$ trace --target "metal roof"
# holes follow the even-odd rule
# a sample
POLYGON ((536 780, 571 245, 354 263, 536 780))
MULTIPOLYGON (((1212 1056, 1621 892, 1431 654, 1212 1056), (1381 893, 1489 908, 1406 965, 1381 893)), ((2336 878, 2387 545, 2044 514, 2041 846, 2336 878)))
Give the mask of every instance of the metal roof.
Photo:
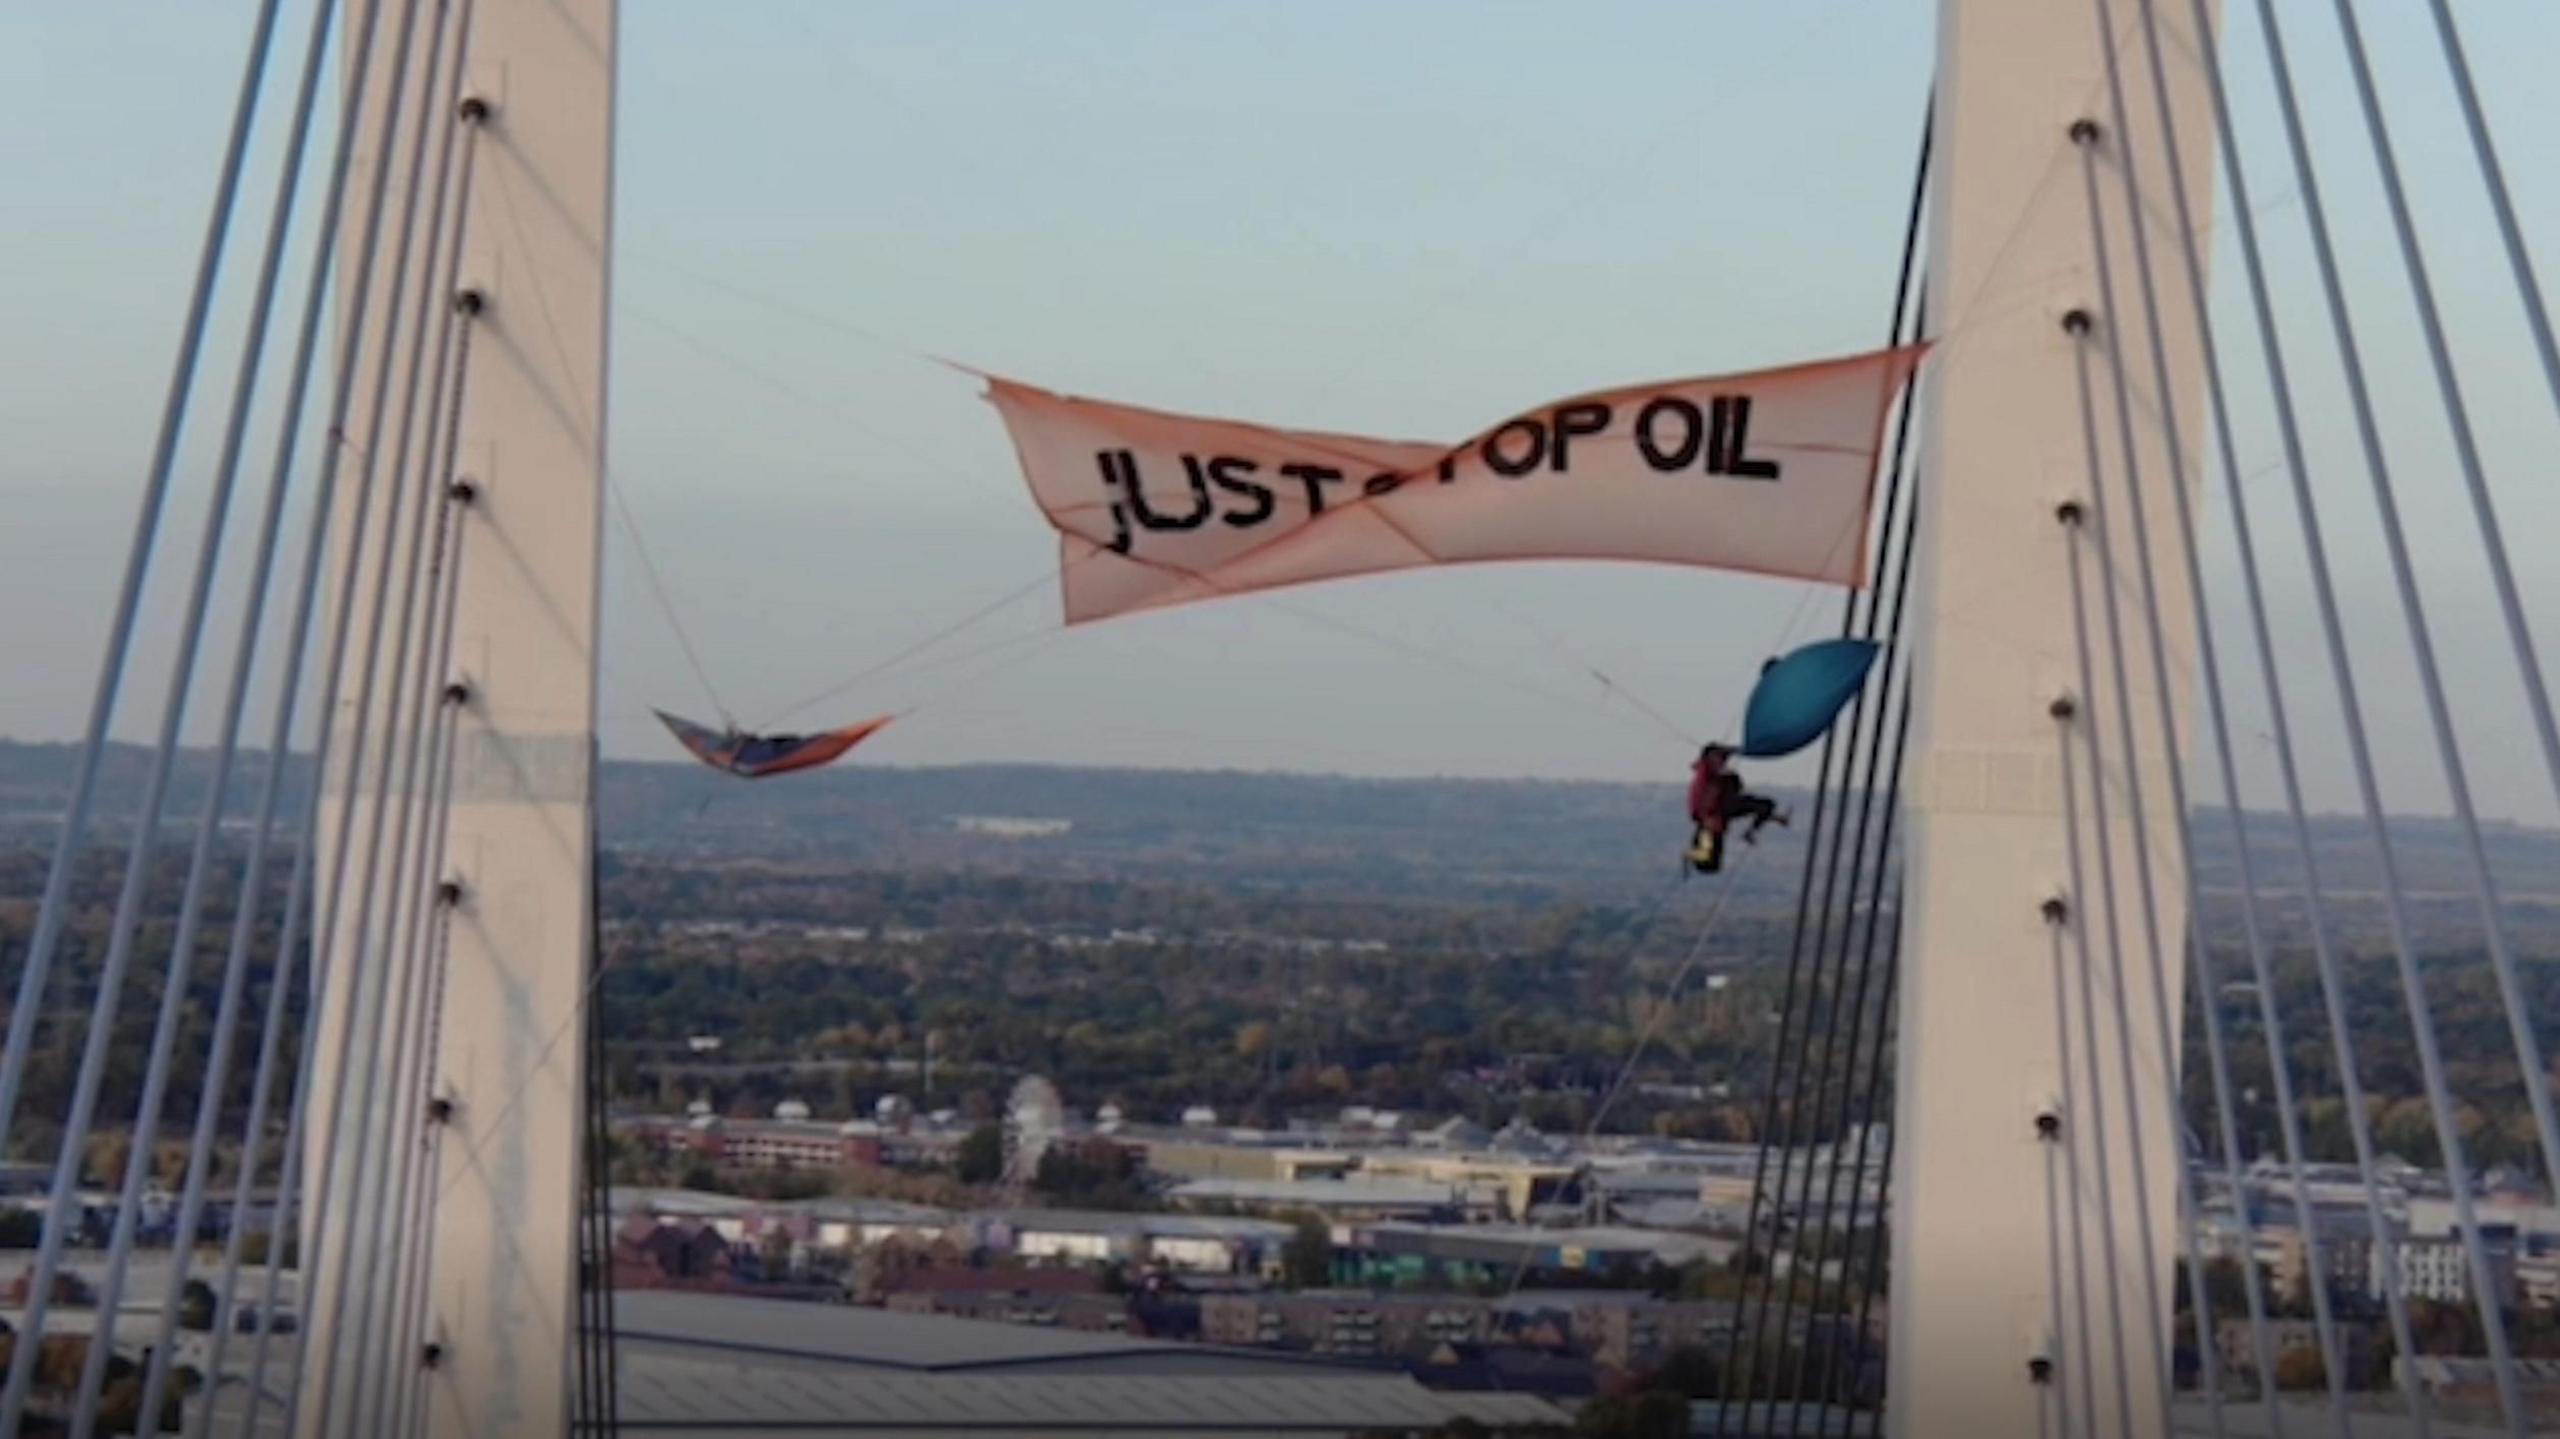
POLYGON ((675 1357, 732 1362, 768 1362, 802 1367, 933 1374, 1054 1372, 1090 1367, 1120 1375, 1239 1376, 1307 1372, 1357 1373, 1373 1366, 1280 1351, 1173 1342, 1040 1325, 1014 1324, 858 1306, 676 1291, 627 1291, 616 1296, 616 1326, 628 1353, 636 1347, 675 1357))
POLYGON ((1720 1261, 1737 1247, 1734 1240, 1671 1231, 1607 1225, 1566 1228, 1546 1228, 1507 1224, 1439 1225, 1391 1221, 1358 1227, 1355 1242, 1364 1247, 1389 1253, 1423 1253, 1508 1260, 1575 1249, 1603 1255, 1642 1254, 1675 1264, 1701 1258, 1720 1261))
POLYGON ((1261 1219, 1118 1211, 1087 1211, 1052 1209, 1017 1209, 985 1212, 971 1218, 1002 1225, 1017 1235, 1029 1233, 1234 1239, 1284 1240, 1294 1232, 1291 1226, 1261 1219))
POLYGON ((953 1211, 899 1200, 856 1197, 822 1199, 770 1206, 775 1210, 793 1213, 815 1220, 927 1226, 947 1226, 961 1217, 953 1211))
POLYGON ((883 1368, 927 1371, 1064 1356, 1124 1353, 1135 1349, 1176 1347, 1122 1336, 889 1311, 885 1309, 715 1294, 640 1290, 616 1294, 616 1329, 625 1338, 821 1359, 883 1368))
POLYGON ((733 1195, 682 1189, 656 1188, 627 1188, 618 1186, 611 1191, 611 1202, 615 1213, 651 1213, 668 1216, 720 1216, 741 1215, 766 1207, 752 1199, 733 1195))
POLYGON ((1339 1433, 1364 1428, 1432 1428, 1468 1419, 1487 1425, 1558 1425, 1563 1412, 1531 1395, 1434 1393, 1404 1376, 1146 1377, 1027 1374, 962 1376, 822 1372, 638 1355, 625 1357, 620 1383, 620 1419, 624 1428, 703 1435, 801 1429, 874 1434, 1244 1434, 1339 1433))
POLYGON ((1187 1182, 1170 1190, 1170 1197, 1183 1201, 1222 1200, 1256 1203, 1433 1208, 1455 1203, 1450 1185, 1410 1181, 1342 1179, 1312 1179, 1298 1180, 1207 1178, 1187 1182))

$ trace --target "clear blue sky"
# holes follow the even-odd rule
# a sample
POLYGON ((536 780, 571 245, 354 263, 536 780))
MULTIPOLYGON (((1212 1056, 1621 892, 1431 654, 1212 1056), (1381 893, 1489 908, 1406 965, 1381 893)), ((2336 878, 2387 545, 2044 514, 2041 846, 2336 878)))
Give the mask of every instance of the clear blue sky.
MULTIPOLYGON (((616 479, 727 703, 752 720, 820 690, 1046 570, 1053 542, 1022 495, 994 416, 932 353, 1089 393, 1304 426, 1456 435, 1520 403, 1618 381, 1763 365, 1879 341, 1933 42, 1928 4, 1119 3, 625 4, 611 452, 616 479)), ((1522 566, 1371 580, 1106 624, 861 687, 801 722, 924 702, 916 718, 876 743, 880 763, 1005 759, 1421 773, 1678 778, 1685 747, 1589 677, 1595 665, 1693 731, 1726 729, 1761 655, 1833 624, 1838 598, 1771 581, 1619 567, 1522 566)), ((81 719, 246 30, 245 6, 17 7, 0 14, 0 73, 22 117, 0 137, 0 497, 0 735, 65 737, 81 719)), ((2560 529, 2559 428, 2539 395, 2420 6, 2365 5, 2465 351, 2541 632, 2560 635, 2560 572, 2540 552, 2560 529)), ((2550 816, 2503 656, 2451 474, 2412 472, 2419 539, 2460 683, 2490 812, 2550 816)), ((2392 413, 2392 439, 2417 463, 2440 434, 2322 4, 2289 3, 2392 413)), ((2333 380, 2314 374, 2323 467, 2385 740, 2411 766, 2394 798, 2427 807, 2431 769, 2333 380)), ((2538 69, 2560 46, 2560 15, 2534 0, 2476 0, 2461 8, 2539 244, 2560 217, 2555 105, 2538 69)), ((610 526, 604 739, 613 754, 667 754, 645 706, 708 707, 638 575, 620 522, 610 526)), ((2291 275, 2303 268, 2249 25, 2232 46, 2261 194, 2291 275)), ((1043 592, 954 641, 953 655, 1054 624, 1043 592)), ((119 732, 144 733, 164 650, 149 648, 119 732)), ((2287 320, 2317 327, 2316 297, 2293 278, 2287 320)), ((2275 457, 2263 424, 2244 434, 2244 466, 2275 457)), ((2236 263, 2222 263, 2224 314, 2237 320, 2236 263)), ((2301 597, 2293 551, 2279 550, 2279 582, 2301 597)))

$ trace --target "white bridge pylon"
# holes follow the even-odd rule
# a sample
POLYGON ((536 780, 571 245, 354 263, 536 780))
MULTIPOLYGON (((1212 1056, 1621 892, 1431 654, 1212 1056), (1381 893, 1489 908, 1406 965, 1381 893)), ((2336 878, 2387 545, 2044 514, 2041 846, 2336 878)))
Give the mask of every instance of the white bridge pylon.
MULTIPOLYGON (((2177 474, 2194 484, 2202 425, 2199 340, 2184 300, 2162 303, 2162 348, 2186 452, 2175 465, 2148 409, 2131 426, 2131 465, 2105 399, 2095 407, 2105 495, 2093 494, 2079 363, 2085 358, 2098 396, 2111 396, 2117 346, 2136 394, 2155 396, 2149 333, 2127 275, 2134 249, 2121 161, 2130 150, 2151 251, 2176 254, 2157 108, 2144 75, 2137 1, 1943 0, 1927 297, 1938 348, 1922 377, 1918 605, 1891 1217, 1889 1433, 1905 1439, 2067 1432, 2156 1435, 2164 1431, 2179 1232, 2175 1049, 2183 988, 2187 893, 2168 757, 2160 716, 2187 714, 2197 624, 2174 539, 2163 543, 2177 474), (2082 673, 2106 585, 2133 587, 2138 561, 2123 513, 2129 474, 2151 516, 2163 677, 2140 640, 2126 638, 2128 693, 2103 663, 2082 673), (2082 150, 2094 159, 2118 293, 2100 294, 2082 150), (2100 15, 2110 10, 2127 82, 2125 134, 2111 109, 2100 15), (2170 999, 2168 1033, 2153 1012, 2154 981, 2170 999), (2101 499, 2119 510, 2112 525, 2091 522, 2101 499), (2154 924, 2142 923, 2144 862, 2154 924)), ((2212 213, 2211 106, 2186 5, 2155 5, 2191 212, 2212 213)))
MULTIPOLYGON (((350 193, 387 164, 394 196, 432 174, 450 119, 465 110, 452 155, 454 232, 441 255, 419 223, 407 275, 383 275, 349 326, 399 338, 387 360, 363 343, 350 438, 375 431, 372 396, 403 394, 420 316, 460 307, 451 438, 383 462, 384 475, 469 490, 446 520, 451 616, 433 639, 446 665, 395 708, 356 712, 357 673, 334 714, 319 875, 346 877, 317 907, 333 924, 317 937, 324 988, 303 1152, 308 1345, 295 1426, 304 1437, 365 1432, 373 1419, 413 1409, 428 1436, 560 1436, 572 1420, 572 1354, 578 1341, 586 998, 591 962, 591 856, 617 16, 615 0, 462 0, 420 6, 401 118, 384 128, 390 48, 408 7, 403 0, 348 0, 347 34, 379 6, 375 76, 367 82, 350 193), (376 822, 377 796, 402 806, 403 780, 380 781, 414 729, 443 725, 450 758, 421 768, 431 821, 376 822), (404 946, 387 918, 417 905, 431 942, 404 946), (438 1131, 407 1158, 385 1158, 426 1112, 438 1131), (413 1280, 367 1262, 383 1250, 424 1256, 413 1280), (381 893, 367 929, 361 882, 371 872, 381 893), (404 822, 417 859, 394 872, 404 822), (440 25, 443 68, 425 69, 440 25), (373 389, 375 363, 389 364, 387 389, 373 389)), ((337 533, 337 566, 372 567, 383 536, 371 527, 337 533)), ((362 634, 374 621, 370 576, 329 622, 362 634)), ((372 657, 378 694, 399 685, 388 644, 372 657)), ((354 254, 363 215, 350 205, 341 245, 354 254)), ((431 545, 424 526, 402 544, 431 545)))

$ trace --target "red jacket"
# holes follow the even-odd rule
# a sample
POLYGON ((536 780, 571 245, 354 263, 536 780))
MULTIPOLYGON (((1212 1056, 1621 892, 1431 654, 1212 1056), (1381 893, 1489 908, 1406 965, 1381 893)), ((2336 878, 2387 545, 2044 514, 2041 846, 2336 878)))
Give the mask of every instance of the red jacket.
POLYGON ((1727 772, 1721 762, 1712 762, 1703 756, 1693 763, 1693 776, 1688 795, 1688 809, 1694 824, 1705 825, 1712 823, 1719 812, 1719 792, 1727 772))

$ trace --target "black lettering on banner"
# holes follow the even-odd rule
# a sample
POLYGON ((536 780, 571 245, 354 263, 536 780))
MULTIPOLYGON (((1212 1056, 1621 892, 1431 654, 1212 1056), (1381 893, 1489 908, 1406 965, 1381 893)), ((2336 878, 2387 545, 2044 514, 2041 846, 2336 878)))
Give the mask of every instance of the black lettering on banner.
POLYGON ((1259 466, 1250 459, 1223 455, 1210 458, 1207 468, 1211 482, 1230 494, 1241 496, 1250 502, 1248 509, 1229 508, 1220 517, 1229 526, 1244 528, 1260 524, 1271 517, 1275 508, 1276 496, 1270 487, 1243 477, 1255 472, 1259 466))
POLYGON ((1402 485, 1405 477, 1393 471, 1385 471, 1372 476, 1362 484, 1362 492, 1365 497, 1374 498, 1390 494, 1402 485))
POLYGON ((1733 416, 1726 452, 1726 463, 1723 472, 1742 478, 1775 481, 1780 478, 1780 464, 1775 460, 1747 458, 1745 454, 1748 442, 1747 434, 1754 400, 1748 395, 1734 396, 1732 403, 1733 416))
POLYGON ((1646 462, 1658 472, 1673 472, 1685 468, 1698 456, 1703 436, 1703 417, 1695 403, 1679 395, 1659 395, 1650 400, 1639 410, 1634 423, 1637 447, 1646 462), (1657 431, 1657 422, 1666 416, 1674 417, 1678 438, 1676 446, 1666 449, 1657 431))
MULTIPOLYGON (((1127 509, 1121 501, 1115 499, 1108 505, 1115 532, 1105 548, 1126 556, 1132 550, 1133 534, 1127 509)), ((1097 451, 1095 457, 1107 496, 1122 487, 1113 451, 1097 451)))
POLYGON ((1712 476, 1729 473, 1730 458, 1728 452, 1732 440, 1731 405, 1729 397, 1719 395, 1711 399, 1704 471, 1712 476))
POLYGON ((1569 437, 1598 435, 1607 429, 1611 418, 1611 411, 1608 405, 1593 400, 1560 405, 1553 413, 1553 445, 1550 460, 1553 471, 1562 472, 1568 468, 1568 441, 1569 437))
POLYGON ((1186 531, 1198 528, 1208 520, 1212 507, 1206 478, 1194 456, 1185 455, 1183 459, 1193 503, 1189 514, 1165 515, 1156 513, 1149 503, 1132 451, 1124 449, 1117 453, 1132 509, 1140 526, 1151 531, 1186 531))
POLYGON ((1321 514, 1325 508, 1322 485, 1341 482, 1345 474, 1337 468, 1299 463, 1290 463, 1278 467, 1281 474, 1300 480, 1305 486, 1309 516, 1321 514))
POLYGON ((1453 482, 1456 476, 1457 451, 1451 451, 1443 454, 1438 463, 1438 478, 1442 484, 1453 482))
POLYGON ((1480 447, 1485 464, 1498 475, 1510 478, 1521 477, 1535 470, 1544 458, 1547 447, 1547 429, 1543 421, 1525 416, 1506 423, 1487 436, 1480 447), (1517 458, 1507 457, 1503 451, 1504 438, 1516 432, 1527 436, 1528 450, 1517 458))

